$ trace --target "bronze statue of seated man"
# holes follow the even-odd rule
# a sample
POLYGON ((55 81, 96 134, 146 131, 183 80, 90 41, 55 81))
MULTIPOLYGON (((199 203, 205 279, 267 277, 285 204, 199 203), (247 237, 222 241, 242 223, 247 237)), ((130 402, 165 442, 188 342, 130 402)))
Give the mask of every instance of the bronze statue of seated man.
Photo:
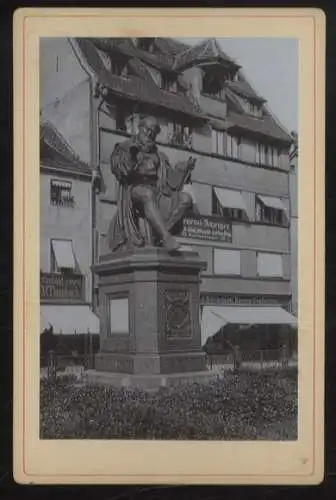
POLYGON ((109 244, 112 251, 124 248, 132 248, 147 245, 163 245, 169 253, 178 250, 180 246, 175 237, 182 229, 182 220, 187 211, 191 209, 193 201, 189 193, 183 191, 184 185, 190 182, 191 173, 195 165, 196 160, 191 158, 186 162, 178 162, 174 169, 170 164, 168 157, 157 149, 156 138, 160 130, 157 120, 151 116, 140 120, 139 131, 134 137, 121 143, 116 144, 111 156, 111 170, 119 182, 119 190, 117 211, 111 222, 109 230, 109 244), (148 239, 142 230, 139 223, 140 218, 145 220, 150 227, 153 236, 148 239))

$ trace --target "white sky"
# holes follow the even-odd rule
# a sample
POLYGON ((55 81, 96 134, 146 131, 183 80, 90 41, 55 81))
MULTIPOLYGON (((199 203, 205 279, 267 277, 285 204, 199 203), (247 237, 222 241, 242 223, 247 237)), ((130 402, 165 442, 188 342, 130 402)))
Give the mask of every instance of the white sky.
MULTIPOLYGON (((262 95, 267 101, 268 106, 278 119, 289 131, 298 129, 298 43, 297 39, 271 38, 219 38, 218 41, 222 49, 241 66, 244 74, 249 82, 258 94, 262 95)), ((198 43, 203 39, 197 38, 180 38, 180 40, 192 44, 198 43)))

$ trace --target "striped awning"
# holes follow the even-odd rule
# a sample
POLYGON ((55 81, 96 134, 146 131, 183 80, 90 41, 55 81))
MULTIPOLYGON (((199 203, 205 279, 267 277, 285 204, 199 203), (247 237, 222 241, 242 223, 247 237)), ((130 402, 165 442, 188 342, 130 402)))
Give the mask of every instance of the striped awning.
POLYGON ((58 334, 79 334, 88 333, 99 334, 99 319, 91 310, 88 305, 58 305, 42 305, 40 315, 40 332, 53 326, 53 333, 58 334))
POLYGON ((76 267, 75 259, 71 240, 52 240, 52 246, 56 262, 58 268, 75 269, 76 267))
POLYGON ((287 214, 287 209, 285 205, 281 199, 276 197, 261 195, 257 195, 260 200, 265 206, 286 212, 287 214))
POLYGON ((208 338, 214 335, 223 327, 228 324, 247 325, 288 325, 297 326, 297 318, 279 306, 252 306, 248 307, 238 306, 204 306, 201 325, 202 341, 203 346, 208 338))
POLYGON ((248 212, 247 207, 241 192, 235 190, 227 189, 216 187, 214 187, 214 191, 219 202, 223 208, 237 209, 242 210, 247 214, 248 212))
POLYGON ((52 180, 51 182, 52 186, 53 186, 65 189, 70 189, 72 185, 71 182, 62 181, 56 180, 52 180))

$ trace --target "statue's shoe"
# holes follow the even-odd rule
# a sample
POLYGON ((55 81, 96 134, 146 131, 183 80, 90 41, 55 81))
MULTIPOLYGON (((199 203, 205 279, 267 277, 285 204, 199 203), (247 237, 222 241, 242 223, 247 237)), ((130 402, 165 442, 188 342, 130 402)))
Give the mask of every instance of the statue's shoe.
POLYGON ((178 251, 180 247, 180 245, 177 241, 173 236, 169 236, 164 240, 163 241, 164 246, 169 253, 178 251))

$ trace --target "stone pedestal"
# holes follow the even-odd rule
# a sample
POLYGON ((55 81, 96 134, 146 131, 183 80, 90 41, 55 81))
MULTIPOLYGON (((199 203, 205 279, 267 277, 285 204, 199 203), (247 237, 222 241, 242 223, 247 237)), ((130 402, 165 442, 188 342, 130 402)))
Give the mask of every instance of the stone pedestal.
POLYGON ((178 383, 187 380, 202 380, 210 375, 206 368, 205 357, 201 347, 200 314, 199 304, 200 290, 200 272, 207 267, 196 252, 177 252, 172 256, 161 248, 148 247, 134 251, 124 251, 103 256, 93 270, 99 276, 100 342, 100 352, 96 355, 95 368, 88 373, 89 380, 117 385, 151 388, 178 383))

